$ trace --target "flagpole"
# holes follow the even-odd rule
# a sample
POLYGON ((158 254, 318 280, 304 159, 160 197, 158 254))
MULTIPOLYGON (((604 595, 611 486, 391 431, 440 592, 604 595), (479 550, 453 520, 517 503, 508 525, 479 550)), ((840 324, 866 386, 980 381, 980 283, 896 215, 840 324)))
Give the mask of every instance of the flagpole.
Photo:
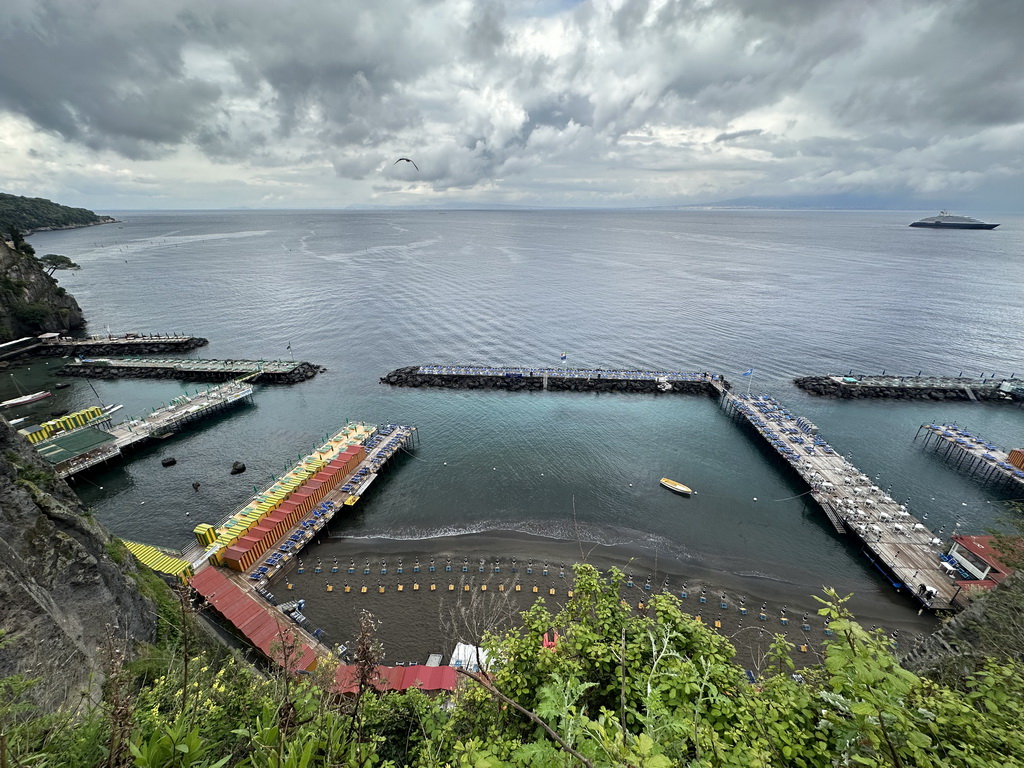
POLYGON ((748 377, 748 389, 747 394, 749 397, 751 389, 752 382, 753 372, 752 370, 748 377))

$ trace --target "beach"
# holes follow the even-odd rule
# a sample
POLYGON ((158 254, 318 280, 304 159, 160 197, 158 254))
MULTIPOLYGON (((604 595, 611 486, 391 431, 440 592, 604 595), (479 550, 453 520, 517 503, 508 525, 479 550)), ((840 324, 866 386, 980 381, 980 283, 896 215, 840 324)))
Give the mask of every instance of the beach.
MULTIPOLYGON (((507 629, 532 602, 541 597, 554 614, 568 598, 574 563, 586 562, 601 570, 618 567, 635 585, 623 587, 623 598, 636 609, 662 588, 680 598, 682 608, 728 638, 738 650, 735 661, 745 669, 762 671, 766 651, 777 633, 795 646, 793 657, 798 667, 819 661, 827 635, 810 587, 699 569, 639 548, 588 544, 508 532, 492 532, 420 540, 326 538, 303 551, 301 574, 296 563, 273 579, 270 586, 278 601, 305 599, 304 612, 314 627, 325 629, 325 643, 352 646, 361 612, 366 609, 376 618, 386 664, 423 663, 430 653, 440 653, 446 663, 457 642, 476 642, 482 629, 507 629)), ((940 624, 932 614, 919 614, 909 596, 880 588, 877 593, 855 594, 848 604, 864 628, 878 627, 888 634, 896 632, 898 650, 905 651, 940 624)))

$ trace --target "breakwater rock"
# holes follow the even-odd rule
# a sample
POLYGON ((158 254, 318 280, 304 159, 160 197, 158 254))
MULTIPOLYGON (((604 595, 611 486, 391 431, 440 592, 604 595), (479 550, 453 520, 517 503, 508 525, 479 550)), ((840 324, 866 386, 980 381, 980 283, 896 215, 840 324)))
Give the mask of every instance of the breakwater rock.
MULTIPOLYGON (((629 379, 613 378, 617 371, 595 371, 593 376, 588 377, 548 375, 546 381, 546 390, 559 391, 588 392, 592 391, 609 392, 703 394, 720 394, 709 377, 683 381, 659 381, 657 377, 629 379)), ((511 391, 540 391, 545 389, 545 378, 541 375, 516 374, 508 375, 421 373, 420 366, 409 366, 392 371, 380 379, 381 383, 401 387, 433 387, 469 390, 476 389, 499 389, 511 391)), ((726 390, 729 384, 720 378, 715 381, 726 390)))
MULTIPOLYGON (((255 373, 252 365, 232 367, 228 363, 222 368, 213 370, 206 366, 189 367, 185 359, 162 365, 117 364, 117 360, 69 363, 57 371, 57 375, 65 376, 110 379, 166 379, 214 383, 224 382, 255 373)), ((325 368, 305 361, 283 370, 264 370, 256 373, 253 382, 266 384, 292 384, 311 379, 325 368)))
POLYGON ((942 382, 928 382, 915 377, 905 377, 882 381, 867 379, 848 382, 837 376, 808 376, 793 380, 796 386, 814 395, 852 399, 886 398, 907 400, 964 401, 1007 399, 996 387, 980 383, 977 379, 949 380, 942 382))
POLYGON ((187 352, 207 345, 208 339, 200 337, 176 338, 145 337, 129 342, 105 342, 101 340, 91 341, 78 341, 71 343, 61 343, 45 344, 33 351, 34 355, 49 356, 77 356, 86 355, 90 356, 145 355, 187 352))

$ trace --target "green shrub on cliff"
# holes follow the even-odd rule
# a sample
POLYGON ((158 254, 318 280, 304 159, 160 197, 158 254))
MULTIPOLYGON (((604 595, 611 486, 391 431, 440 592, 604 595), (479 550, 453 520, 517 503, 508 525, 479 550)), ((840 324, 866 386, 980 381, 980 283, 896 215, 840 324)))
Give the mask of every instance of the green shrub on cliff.
POLYGON ((829 618, 836 638, 827 648, 824 664, 794 675, 784 639, 776 640, 774 673, 751 684, 731 661, 729 643, 683 612, 672 595, 655 595, 640 613, 619 599, 620 572, 603 575, 584 565, 577 569, 574 595, 557 615, 538 604, 525 613, 521 627, 486 642, 493 664, 488 676, 466 674, 452 699, 368 691, 358 698, 335 696, 325 686, 333 671, 325 666, 313 676, 292 679, 270 669, 265 675, 211 653, 194 656, 182 649, 164 673, 138 691, 125 678, 112 674, 107 701, 74 727, 31 750, 14 726, 5 731, 19 747, 9 763, 67 768, 96 764, 96 743, 104 744, 103 765, 272 767, 299 766, 589 766, 668 768, 672 766, 860 766, 999 768, 1024 764, 1024 740, 1018 726, 1024 714, 1024 667, 987 662, 955 691, 899 667, 886 636, 865 631, 852 620, 836 592, 827 592, 820 612, 829 618), (561 634, 556 647, 543 647, 542 636, 554 628, 561 634))

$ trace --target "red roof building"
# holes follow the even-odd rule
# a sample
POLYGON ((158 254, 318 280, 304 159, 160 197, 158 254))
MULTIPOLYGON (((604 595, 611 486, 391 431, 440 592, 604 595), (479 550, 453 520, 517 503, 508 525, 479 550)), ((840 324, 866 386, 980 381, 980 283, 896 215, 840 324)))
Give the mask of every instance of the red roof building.
MULTIPOLYGON (((456 670, 449 666, 437 666, 413 665, 405 667, 391 667, 379 666, 375 669, 377 674, 373 684, 375 689, 382 692, 393 691, 403 692, 411 688, 417 688, 427 693, 452 692, 456 687, 456 670)), ((345 694, 355 694, 358 690, 358 668, 353 665, 342 665, 337 668, 335 675, 335 692, 345 694)))
POLYGON ((965 590, 992 589, 1015 570, 1004 564, 1000 557, 1003 553, 996 548, 993 536, 972 536, 958 535, 952 537, 953 544, 948 554, 955 559, 960 568, 975 578, 964 580, 955 580, 956 584, 965 590))
POLYGON ((314 648, 306 641, 301 633, 272 606, 260 600, 247 591, 242 589, 214 567, 207 567, 198 572, 190 581, 192 587, 251 643, 269 658, 283 666, 283 648, 291 643, 295 645, 288 665, 292 671, 304 671, 316 669, 319 658, 314 648))

